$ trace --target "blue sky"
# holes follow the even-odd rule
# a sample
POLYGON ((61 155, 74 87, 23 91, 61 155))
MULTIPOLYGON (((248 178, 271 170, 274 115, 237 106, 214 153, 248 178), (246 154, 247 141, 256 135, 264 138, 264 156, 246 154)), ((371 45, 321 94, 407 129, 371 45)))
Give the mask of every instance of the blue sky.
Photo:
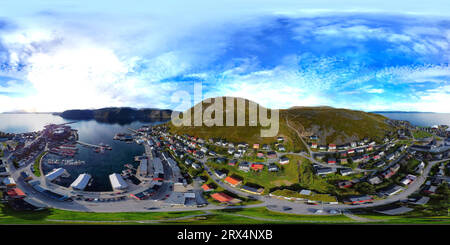
POLYGON ((223 95, 244 97, 273 108, 326 105, 369 111, 376 110, 395 110, 449 112, 450 95, 450 6, 443 1, 354 1, 253 1, 218 1, 195 0, 188 4, 177 1, 154 3, 146 1, 128 1, 124 3, 97 1, 88 4, 84 1, 20 1, 0 2, 0 111, 24 110, 31 111, 61 111, 67 109, 115 106, 151 107, 184 109, 171 97, 182 90, 192 95, 194 82, 202 82, 204 98, 223 95))

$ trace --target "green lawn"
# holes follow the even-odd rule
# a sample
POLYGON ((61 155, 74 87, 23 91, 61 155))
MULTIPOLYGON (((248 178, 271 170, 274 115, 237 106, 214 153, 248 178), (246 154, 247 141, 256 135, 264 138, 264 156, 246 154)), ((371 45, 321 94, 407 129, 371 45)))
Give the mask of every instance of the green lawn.
POLYGON ((430 137, 434 136, 432 134, 421 130, 418 130, 413 132, 413 137, 417 139, 430 137))
POLYGON ((40 170, 40 162, 42 158, 47 152, 44 152, 40 154, 35 160, 33 167, 34 171, 34 175, 38 177, 42 176, 41 175, 40 170))
POLYGON ((78 212, 55 209, 51 209, 39 211, 17 211, 3 204, 0 204, 0 224, 39 224, 56 223, 49 220, 61 220, 84 221, 125 221, 148 220, 175 218, 192 215, 203 214, 202 211, 169 212, 134 212, 112 213, 100 213, 78 212))
POLYGON ((213 162, 208 162, 208 165, 216 169, 224 169, 228 171, 229 176, 233 175, 241 177, 243 180, 244 184, 249 183, 255 184, 264 187, 266 193, 272 188, 285 185, 286 186, 291 185, 298 182, 298 161, 305 161, 304 159, 296 156, 287 156, 292 157, 289 164, 280 166, 281 170, 278 172, 269 172, 266 168, 261 171, 257 172, 251 170, 248 172, 239 171, 238 166, 231 166, 224 164, 220 164, 213 162))

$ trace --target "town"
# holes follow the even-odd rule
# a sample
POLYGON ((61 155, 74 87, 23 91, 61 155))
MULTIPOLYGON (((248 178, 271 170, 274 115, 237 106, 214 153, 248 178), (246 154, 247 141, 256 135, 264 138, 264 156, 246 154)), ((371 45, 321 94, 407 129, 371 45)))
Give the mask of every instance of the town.
POLYGON ((114 149, 104 144, 94 144, 78 141, 78 131, 71 128, 70 123, 46 125, 42 131, 6 135, 2 138, 0 168, 2 199, 18 210, 37 210, 50 207, 68 210, 98 212, 165 211, 223 209, 229 207, 266 207, 271 210, 299 214, 345 214, 354 209, 390 206, 376 211, 388 215, 403 214, 427 203, 439 189, 450 186, 450 138, 445 126, 425 128, 416 128, 402 121, 389 120, 399 128, 396 133, 387 136, 380 142, 368 138, 342 145, 332 144, 320 145, 318 136, 304 136, 305 150, 297 152, 289 151, 282 135, 269 145, 256 142, 231 142, 218 138, 201 138, 191 135, 172 134, 166 125, 144 126, 137 129, 129 128, 130 133, 120 132, 114 136, 114 140, 141 145, 145 150, 145 154, 133 157, 138 164, 136 168, 126 163, 121 173, 110 173, 109 178, 112 191, 95 192, 84 189, 94 183, 89 172, 81 174, 68 186, 61 185, 69 174, 64 167, 70 165, 83 166, 86 162, 76 159, 78 146, 91 148, 98 154, 114 149), (54 166, 53 170, 44 175, 42 163, 54 166))

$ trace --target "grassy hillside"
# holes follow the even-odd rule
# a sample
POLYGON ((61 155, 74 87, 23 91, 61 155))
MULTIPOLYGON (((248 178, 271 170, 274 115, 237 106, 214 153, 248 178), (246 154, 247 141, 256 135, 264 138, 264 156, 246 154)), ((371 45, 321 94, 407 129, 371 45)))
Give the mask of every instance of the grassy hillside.
MULTIPOLYGON (((295 131, 287 126, 286 119, 289 120, 289 124, 299 130, 303 135, 319 135, 321 144, 330 143, 342 144, 367 137, 372 138, 383 138, 386 132, 392 128, 384 122, 386 118, 381 115, 357 111, 327 107, 297 107, 279 111, 279 128, 278 135, 274 137, 261 137, 261 129, 265 129, 258 122, 258 126, 249 126, 249 100, 245 100, 245 126, 178 126, 174 126, 171 121, 167 123, 172 133, 193 135, 207 139, 210 138, 222 138, 232 142, 263 143, 270 143, 275 142, 277 136, 283 136, 286 140, 285 144, 288 150, 299 151, 306 148, 301 142, 295 131)), ((223 99, 223 121, 224 125, 226 116, 225 111, 226 103, 225 97, 212 98, 210 103, 202 102, 202 113, 214 103, 216 99, 223 99)), ((234 125, 237 125, 237 110, 235 110, 234 119, 234 125)), ((194 116, 194 109, 191 109, 192 123, 194 116)), ((234 108, 237 108, 237 103, 234 99, 234 108)))
POLYGON ((301 131, 304 136, 315 135, 319 136, 319 144, 328 144, 330 143, 341 144, 365 138, 376 139, 382 140, 386 133, 393 130, 392 127, 385 123, 385 117, 381 115, 377 114, 345 109, 340 109, 329 107, 296 107, 284 110, 280 113, 289 119, 290 123, 301 131))

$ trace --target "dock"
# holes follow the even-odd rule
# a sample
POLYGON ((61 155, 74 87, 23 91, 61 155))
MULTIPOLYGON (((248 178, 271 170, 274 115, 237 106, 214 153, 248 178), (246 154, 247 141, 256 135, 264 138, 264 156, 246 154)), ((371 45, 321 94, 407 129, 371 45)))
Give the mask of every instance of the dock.
POLYGON ((89 147, 96 148, 100 148, 103 146, 91 144, 85 142, 79 141, 77 141, 78 144, 89 147))
POLYGON ((138 132, 138 131, 131 128, 128 128, 128 130, 134 133, 138 134, 141 132, 138 132))

